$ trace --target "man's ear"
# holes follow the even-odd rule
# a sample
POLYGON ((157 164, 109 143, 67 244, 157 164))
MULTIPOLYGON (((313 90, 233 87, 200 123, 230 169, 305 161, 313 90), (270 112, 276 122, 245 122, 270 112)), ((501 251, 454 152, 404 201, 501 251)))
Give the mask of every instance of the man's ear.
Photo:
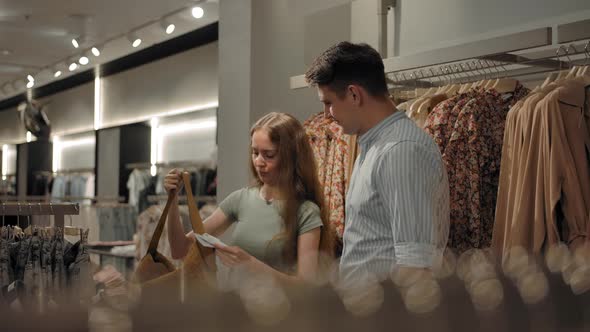
POLYGON ((352 98, 353 102, 356 106, 358 106, 362 103, 363 95, 363 91, 358 86, 354 85, 349 85, 347 88, 347 92, 350 96, 352 98))

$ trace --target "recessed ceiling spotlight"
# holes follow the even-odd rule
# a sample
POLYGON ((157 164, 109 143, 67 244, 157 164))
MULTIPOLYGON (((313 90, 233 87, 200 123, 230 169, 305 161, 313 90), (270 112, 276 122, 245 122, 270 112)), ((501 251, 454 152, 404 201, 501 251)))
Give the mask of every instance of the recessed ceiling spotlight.
POLYGON ((162 19, 160 24, 162 28, 165 32, 167 34, 171 34, 174 32, 175 28, 175 24, 172 23, 165 19, 162 19))
POLYGON ((54 73, 54 77, 57 78, 61 76, 62 75, 62 71, 60 70, 56 70, 54 73))
POLYGON ((31 82, 31 81, 34 82, 35 80, 33 76, 29 74, 28 76, 27 74, 27 80, 31 82))
POLYGON ((100 56, 101 52, 100 48, 96 46, 94 47, 92 47, 91 51, 94 56, 96 57, 100 56))
POLYGON ((142 40, 134 33, 129 33, 129 34, 127 37, 127 38, 134 48, 138 47, 142 42, 142 40))
POLYGON ((197 6, 195 7, 193 7, 191 13, 192 11, 192 16, 197 19, 199 19, 203 17, 204 15, 204 11, 201 7, 197 6))
POLYGON ((87 57, 83 55, 83 56, 80 57, 79 62, 82 65, 86 65, 90 62, 89 61, 88 57, 87 57))
POLYGON ((30 89, 31 88, 34 86, 35 82, 33 81, 29 81, 26 85, 26 87, 30 89))
POLYGON ((74 62, 69 65, 69 70, 72 71, 76 70, 78 67, 77 63, 74 62))

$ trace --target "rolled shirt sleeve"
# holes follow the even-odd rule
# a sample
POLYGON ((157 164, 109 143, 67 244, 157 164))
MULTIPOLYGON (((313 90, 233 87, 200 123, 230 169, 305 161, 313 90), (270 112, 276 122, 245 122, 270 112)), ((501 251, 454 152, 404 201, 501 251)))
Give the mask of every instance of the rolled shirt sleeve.
POLYGON ((382 154, 378 161, 373 175, 378 195, 385 209, 383 218, 390 221, 395 253, 395 265, 413 267, 432 267, 440 257, 445 246, 449 223, 449 189, 447 175, 439 155, 434 153, 422 144, 410 141, 405 141, 393 145, 382 154))

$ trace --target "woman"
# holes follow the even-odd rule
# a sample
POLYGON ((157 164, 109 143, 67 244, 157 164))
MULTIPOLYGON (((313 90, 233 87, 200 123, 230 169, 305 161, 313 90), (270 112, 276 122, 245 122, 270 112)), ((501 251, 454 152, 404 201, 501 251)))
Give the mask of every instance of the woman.
MULTIPOLYGON (((251 171, 256 183, 250 187, 238 190, 229 195, 212 215, 204 221, 205 232, 217 236, 221 235, 234 222, 236 227, 229 247, 216 246, 216 254, 224 265, 231 267, 242 267, 254 273, 261 272, 271 274, 280 280, 289 282, 312 281, 318 273, 321 252, 331 258, 333 251, 333 233, 329 226, 323 207, 323 199, 320 188, 313 153, 304 129, 297 119, 287 114, 281 113, 271 113, 258 120, 251 130, 251 171)), ((195 238, 192 232, 185 235, 179 219, 178 202, 169 211, 168 234, 173 258, 178 259, 184 257, 195 238)), ((165 177, 165 187, 168 192, 176 192, 181 185, 180 171, 173 170, 165 177)))

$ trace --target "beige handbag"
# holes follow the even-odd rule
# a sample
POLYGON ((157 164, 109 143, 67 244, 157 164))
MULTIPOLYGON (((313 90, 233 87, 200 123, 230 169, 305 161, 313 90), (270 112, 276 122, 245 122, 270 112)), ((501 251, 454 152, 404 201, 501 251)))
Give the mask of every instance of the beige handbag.
MULTIPOLYGON (((214 249, 204 247, 196 240, 190 247, 188 252, 183 261, 183 265, 181 269, 177 269, 167 258, 157 251, 157 247, 161 236, 174 195, 170 194, 161 217, 154 232, 146 255, 142 258, 137 267, 135 272, 134 279, 141 285, 143 290, 166 288, 190 287, 197 281, 202 281, 201 286, 211 286, 210 282, 214 279, 216 270, 214 249)), ((190 174, 187 172, 183 172, 182 176, 187 197, 187 201, 191 223, 194 232, 198 234, 204 234, 204 226, 199 214, 198 208, 195 201, 190 184, 190 174)))

